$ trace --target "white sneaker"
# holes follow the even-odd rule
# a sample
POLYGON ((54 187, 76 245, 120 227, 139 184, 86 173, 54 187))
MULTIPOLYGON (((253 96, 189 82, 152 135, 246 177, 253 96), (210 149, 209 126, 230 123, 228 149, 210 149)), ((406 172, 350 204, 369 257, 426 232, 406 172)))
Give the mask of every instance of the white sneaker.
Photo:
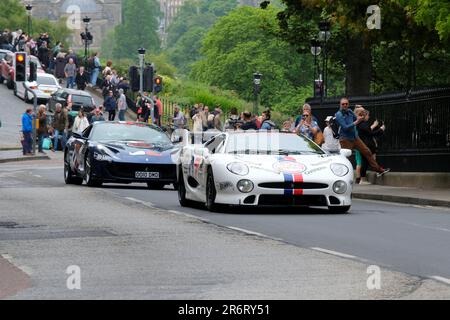
POLYGON ((360 185, 371 185, 371 183, 366 180, 361 180, 359 184, 360 185))

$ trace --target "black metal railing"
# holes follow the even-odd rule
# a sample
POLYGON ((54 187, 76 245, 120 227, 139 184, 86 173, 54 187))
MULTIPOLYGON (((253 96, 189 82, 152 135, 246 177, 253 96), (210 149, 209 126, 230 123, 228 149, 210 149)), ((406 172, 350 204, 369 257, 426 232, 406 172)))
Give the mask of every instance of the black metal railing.
MULTIPOLYGON (((378 155, 381 163, 396 170, 405 171, 430 172, 450 172, 450 88, 436 88, 405 93, 396 93, 377 96, 357 97, 349 97, 351 106, 360 104, 370 111, 371 121, 376 119, 384 121, 386 129, 378 155)), ((319 124, 323 129, 326 116, 335 114, 339 107, 339 98, 330 98, 321 103, 320 99, 310 99, 306 102, 312 106, 314 115, 319 119, 319 124)))

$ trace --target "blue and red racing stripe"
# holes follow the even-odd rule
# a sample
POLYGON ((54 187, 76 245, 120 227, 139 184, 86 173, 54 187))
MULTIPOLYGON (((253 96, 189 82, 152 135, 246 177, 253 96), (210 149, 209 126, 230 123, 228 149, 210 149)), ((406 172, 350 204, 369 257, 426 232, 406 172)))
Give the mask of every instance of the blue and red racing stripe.
MULTIPOLYGON (((295 183, 299 183, 303 182, 303 178, 302 174, 296 174, 284 173, 284 178, 285 182, 290 184, 295 183)), ((299 195, 303 195, 303 189, 284 189, 284 195, 287 196, 299 195)))

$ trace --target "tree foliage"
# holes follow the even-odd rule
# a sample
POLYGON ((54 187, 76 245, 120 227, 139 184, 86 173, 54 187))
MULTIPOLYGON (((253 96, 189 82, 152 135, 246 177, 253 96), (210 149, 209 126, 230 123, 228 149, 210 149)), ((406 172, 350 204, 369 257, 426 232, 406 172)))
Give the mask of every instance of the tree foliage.
POLYGON ((160 14, 159 5, 156 0, 128 0, 123 2, 123 24, 116 26, 114 33, 114 46, 112 54, 114 58, 128 58, 136 56, 138 48, 143 47, 148 50, 149 53, 158 53, 160 49, 160 41, 157 33, 158 25, 158 18, 160 14))
POLYGON ((281 105, 287 95, 292 96, 303 86, 309 86, 312 82, 312 72, 311 57, 302 57, 297 54, 292 46, 276 36, 278 29, 276 17, 278 10, 270 6, 267 10, 250 7, 241 7, 231 11, 227 16, 220 18, 209 31, 204 39, 201 51, 204 57, 194 65, 192 75, 196 79, 225 89, 234 90, 239 93, 242 98, 253 101, 253 72, 259 72, 263 74, 261 85, 261 103, 265 106, 292 111, 297 108, 303 101, 292 101, 288 106, 281 105))
POLYGON ((168 29, 167 49, 166 51, 170 60, 178 69, 180 73, 185 74, 189 73, 192 64, 200 58, 200 53, 201 43, 208 30, 218 18, 224 16, 238 5, 236 0, 187 0, 182 6, 168 29))

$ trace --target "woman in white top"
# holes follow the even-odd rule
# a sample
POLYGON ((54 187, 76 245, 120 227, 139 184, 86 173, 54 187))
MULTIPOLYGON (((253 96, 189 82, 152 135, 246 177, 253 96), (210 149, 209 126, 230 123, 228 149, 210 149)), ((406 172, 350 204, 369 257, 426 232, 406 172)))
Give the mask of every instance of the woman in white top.
POLYGON ((197 133, 203 131, 203 119, 202 115, 203 111, 199 106, 197 109, 197 113, 192 117, 193 123, 193 132, 197 133))
POLYGON ((72 130, 72 132, 80 134, 89 126, 89 122, 85 115, 83 110, 81 109, 80 109, 76 118, 75 118, 72 130))
POLYGON ((334 120, 332 116, 328 116, 325 121, 327 126, 325 128, 323 133, 325 142, 323 143, 322 148, 324 150, 333 153, 339 153, 341 148, 339 140, 334 137, 332 128, 331 127, 331 121, 335 121, 334 120))

